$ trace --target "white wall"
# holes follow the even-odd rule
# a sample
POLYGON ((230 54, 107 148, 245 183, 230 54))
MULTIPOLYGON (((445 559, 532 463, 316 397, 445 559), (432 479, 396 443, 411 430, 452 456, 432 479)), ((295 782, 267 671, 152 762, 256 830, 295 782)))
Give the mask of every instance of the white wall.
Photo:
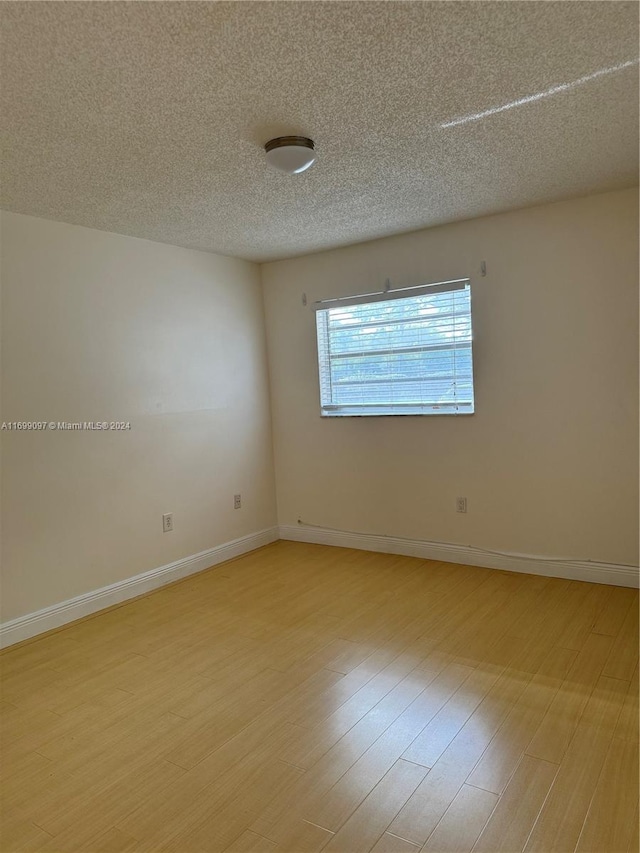
MULTIPOLYGON (((535 554, 630 564, 638 562, 638 387, 637 192, 628 190, 485 218, 262 266, 269 348, 279 523, 287 525, 299 519, 328 527, 535 554), (302 292, 313 300, 378 288, 388 276, 396 286, 466 276, 472 276, 475 342, 476 414, 465 418, 427 417, 320 419, 313 311, 301 305, 302 292), (454 497, 467 495, 469 514, 455 514, 454 497), (487 261, 487 278, 478 277, 480 260, 487 261)), ((131 421, 130 432, 2 432, 2 619, 10 620, 276 524, 263 313, 256 264, 20 215, 2 213, 2 421, 131 421), (174 512, 175 532, 162 534, 161 514, 174 512), (233 511, 232 495, 243 494, 243 509, 233 511)))
POLYGON ((9 620, 276 524, 263 314, 258 268, 255 264, 6 212, 2 215, 3 421, 131 421, 130 432, 2 432, 3 619, 9 620), (161 514, 174 512, 174 533, 162 534, 161 514), (242 493, 243 509, 233 511, 233 494, 242 493))
POLYGON ((637 190, 627 190, 493 216, 262 266, 271 380, 279 523, 295 524, 298 519, 328 527, 541 555, 637 564, 638 530, 638 241, 637 190), (394 287, 464 277, 472 277, 476 414, 468 417, 320 418, 313 311, 300 303, 304 292, 309 301, 379 289, 388 276, 394 287), (468 496, 468 514, 455 514, 455 496, 468 496), (479 277, 480 261, 487 260, 487 277, 479 277))

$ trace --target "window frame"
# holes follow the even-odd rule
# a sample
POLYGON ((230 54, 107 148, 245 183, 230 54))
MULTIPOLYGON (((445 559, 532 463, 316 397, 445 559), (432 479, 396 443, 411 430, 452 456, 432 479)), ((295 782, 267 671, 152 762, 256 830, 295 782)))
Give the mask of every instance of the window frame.
MULTIPOLYGON (((333 298, 316 302, 313 307, 316 314, 316 349, 320 398, 320 413, 322 418, 355 417, 470 416, 475 413, 475 376, 473 352, 473 321, 471 281, 467 278, 403 288, 390 289, 388 281, 386 290, 353 296, 333 298), (332 382, 332 359, 354 357, 356 353, 346 352, 338 356, 331 354, 331 337, 328 325, 331 309, 351 306, 355 308, 371 303, 410 299, 422 296, 455 291, 468 291, 468 310, 462 315, 469 318, 469 340, 455 341, 448 345, 427 344, 419 347, 408 345, 404 352, 408 354, 429 351, 437 352, 464 349, 469 353, 471 373, 471 390, 470 401, 427 401, 423 399, 419 402, 378 401, 353 403, 335 402, 331 388, 327 389, 326 382, 332 382)), ((371 350, 372 356, 403 352, 403 347, 371 350)), ((401 319, 389 322, 408 323, 412 320, 401 319)), ((456 377, 454 364, 453 382, 456 377)))

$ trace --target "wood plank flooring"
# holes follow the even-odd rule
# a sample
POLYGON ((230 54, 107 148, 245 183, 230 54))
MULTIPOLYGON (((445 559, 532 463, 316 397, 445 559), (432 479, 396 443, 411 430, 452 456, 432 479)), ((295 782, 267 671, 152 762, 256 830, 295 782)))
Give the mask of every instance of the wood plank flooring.
POLYGON ((637 853, 638 835, 638 591, 300 543, 280 542, 5 652, 2 656, 2 809, 0 851, 230 853, 234 851, 365 853, 560 853, 637 853))

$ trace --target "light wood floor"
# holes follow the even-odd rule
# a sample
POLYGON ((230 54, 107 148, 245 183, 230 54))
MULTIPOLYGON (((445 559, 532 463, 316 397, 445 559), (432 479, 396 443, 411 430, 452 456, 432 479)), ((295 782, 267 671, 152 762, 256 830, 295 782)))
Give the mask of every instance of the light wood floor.
POLYGON ((172 851, 176 853, 238 851, 425 853, 502 851, 604 853, 638 851, 638 591, 319 546, 280 542, 3 654, 3 786, 2 851, 172 851))

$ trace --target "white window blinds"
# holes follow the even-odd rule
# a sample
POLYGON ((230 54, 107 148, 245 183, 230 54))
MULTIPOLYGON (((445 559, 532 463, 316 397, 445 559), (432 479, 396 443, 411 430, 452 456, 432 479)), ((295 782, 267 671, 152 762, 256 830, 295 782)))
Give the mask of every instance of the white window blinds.
POLYGON ((474 410, 471 304, 469 281, 448 284, 370 295, 358 299, 334 300, 328 308, 319 303, 316 314, 321 404, 321 413, 325 416, 343 416, 421 414, 471 414, 474 410))

